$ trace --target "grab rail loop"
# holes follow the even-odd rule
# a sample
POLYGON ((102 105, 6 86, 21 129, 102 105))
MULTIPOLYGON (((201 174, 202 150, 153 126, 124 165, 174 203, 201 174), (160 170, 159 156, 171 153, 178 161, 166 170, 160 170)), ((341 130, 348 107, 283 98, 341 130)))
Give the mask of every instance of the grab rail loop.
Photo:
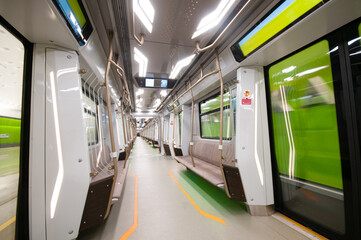
POLYGON ((200 45, 199 41, 196 42, 196 51, 200 53, 201 52, 203 52, 214 47, 215 45, 220 39, 223 35, 233 23, 245 9, 252 1, 253 0, 248 0, 233 18, 223 30, 214 41, 213 43, 205 47, 201 48, 200 45))

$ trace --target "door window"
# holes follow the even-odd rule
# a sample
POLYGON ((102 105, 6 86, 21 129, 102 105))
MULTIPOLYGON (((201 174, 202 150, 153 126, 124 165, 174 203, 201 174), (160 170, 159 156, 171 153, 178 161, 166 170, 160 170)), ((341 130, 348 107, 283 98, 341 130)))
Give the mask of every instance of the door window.
POLYGON ((336 52, 339 48, 330 48, 328 40, 323 40, 269 67, 268 71, 271 106, 271 113, 273 128, 274 153, 280 186, 280 201, 276 204, 279 209, 296 215, 301 219, 306 219, 341 235, 345 234, 345 219, 343 193, 343 181, 341 167, 341 159, 335 101, 333 72, 330 55, 336 52))
POLYGON ((24 57, 25 50, 23 44, 15 36, 2 26, 0 24, 0 239, 6 240, 14 239, 15 233, 15 228, 19 175, 21 132, 22 101, 23 95, 23 79, 24 57))

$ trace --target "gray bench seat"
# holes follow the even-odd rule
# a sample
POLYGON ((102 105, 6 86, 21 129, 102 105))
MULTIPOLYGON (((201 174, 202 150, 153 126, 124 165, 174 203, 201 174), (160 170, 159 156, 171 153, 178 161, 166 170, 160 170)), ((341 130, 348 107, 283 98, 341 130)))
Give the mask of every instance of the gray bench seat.
POLYGON ((180 163, 198 175, 202 177, 213 185, 218 186, 224 183, 220 169, 220 168, 212 164, 210 164, 204 161, 194 157, 193 158, 196 167, 193 167, 192 161, 190 156, 176 156, 175 159, 180 163))
MULTIPOLYGON (((218 144, 217 142, 201 141, 195 141, 193 147, 193 159, 196 167, 193 167, 191 156, 176 156, 175 159, 176 160, 183 165, 212 184, 219 187, 223 187, 224 182, 220 166, 219 165, 219 155, 218 144)), ((233 165, 232 161, 234 158, 234 146, 228 143, 223 143, 223 164, 233 165)))
POLYGON ((118 161, 118 173, 114 189, 113 195, 113 199, 119 199, 121 196, 123 190, 126 177, 128 170, 129 165, 129 161, 126 162, 126 165, 124 169, 124 161, 118 161))

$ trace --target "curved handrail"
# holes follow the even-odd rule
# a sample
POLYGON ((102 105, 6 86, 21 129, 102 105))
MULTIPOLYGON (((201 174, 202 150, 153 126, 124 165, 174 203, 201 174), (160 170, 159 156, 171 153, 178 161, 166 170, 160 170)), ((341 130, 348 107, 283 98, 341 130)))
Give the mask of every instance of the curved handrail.
POLYGON ((199 44, 199 41, 196 42, 196 48, 197 52, 203 52, 209 49, 214 47, 215 45, 220 39, 223 35, 233 23, 245 9, 253 0, 248 0, 233 18, 223 30, 219 35, 213 42, 213 43, 205 47, 201 48, 199 44))
POLYGON ((142 46, 144 42, 144 37, 146 36, 142 33, 140 33, 140 37, 141 39, 138 38, 135 33, 135 23, 134 25, 135 19, 135 14, 133 10, 133 5, 131 2, 130 6, 131 4, 132 20, 132 34, 134 39, 135 39, 139 46, 142 46))
POLYGON ((205 75, 199 79, 198 79, 196 83, 193 84, 190 88, 185 91, 175 99, 171 105, 175 105, 176 101, 177 101, 182 97, 189 91, 199 84, 201 82, 206 78, 219 72, 220 70, 218 69, 216 70, 211 72, 205 75))

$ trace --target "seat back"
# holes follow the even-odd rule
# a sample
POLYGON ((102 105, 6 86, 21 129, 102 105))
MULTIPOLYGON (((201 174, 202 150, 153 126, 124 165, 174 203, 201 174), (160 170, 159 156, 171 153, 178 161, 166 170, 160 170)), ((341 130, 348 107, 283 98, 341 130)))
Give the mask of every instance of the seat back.
POLYGON ((101 173, 104 168, 108 167, 112 160, 110 156, 110 150, 108 145, 102 145, 102 147, 99 143, 99 145, 90 147, 89 150, 89 156, 90 162, 91 172, 96 172, 101 173))
MULTIPOLYGON (((216 166, 219 166, 219 147, 218 149, 219 144, 218 142, 202 141, 195 141, 193 147, 193 156, 199 159, 212 164, 216 166)), ((223 164, 234 166, 234 164, 232 161, 234 158, 234 149, 235 151, 233 144, 228 143, 224 143, 223 146, 223 150, 222 154, 224 158, 223 164)))

